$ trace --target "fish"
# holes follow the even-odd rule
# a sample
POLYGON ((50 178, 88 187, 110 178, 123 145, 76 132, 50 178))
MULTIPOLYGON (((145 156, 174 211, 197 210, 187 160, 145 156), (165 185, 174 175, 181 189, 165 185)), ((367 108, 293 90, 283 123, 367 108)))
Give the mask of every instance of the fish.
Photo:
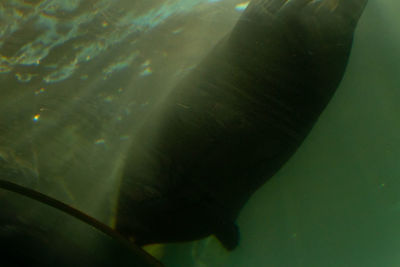
POLYGON ((228 251, 238 247, 240 236, 236 220, 242 208, 255 191, 273 176, 290 158, 303 142, 336 91, 345 72, 352 46, 355 29, 368 0, 252 0, 234 27, 212 50, 199 65, 182 80, 154 110, 133 136, 133 141, 125 157, 116 209, 116 231, 132 239, 137 245, 191 241, 214 235, 228 251))

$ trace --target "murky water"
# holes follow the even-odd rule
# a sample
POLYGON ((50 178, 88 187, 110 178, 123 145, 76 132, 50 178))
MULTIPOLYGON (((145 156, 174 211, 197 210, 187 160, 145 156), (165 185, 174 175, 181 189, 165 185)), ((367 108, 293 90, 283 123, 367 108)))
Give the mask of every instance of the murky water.
POLYGON ((94 215, 104 220, 110 216, 110 211, 105 213, 103 201, 112 199, 118 187, 119 160, 130 142, 131 133, 155 103, 178 81, 200 61, 204 56, 234 24, 241 12, 238 1, 162 1, 95 1, 89 4, 84 1, 10 1, 0 4, 1 29, 0 36, 0 76, 3 94, 0 119, 1 143, 5 154, 12 150, 14 160, 18 160, 31 167, 34 173, 40 173, 40 179, 32 178, 35 187, 94 215))
MULTIPOLYGON (((176 83, 181 80, 234 25, 246 5, 245 1, 224 0, 116 1, 51 0, 21 1, 6 0, 0 3, 0 80, 2 96, 0 104, 0 167, 5 177, 59 199, 91 215, 108 224, 112 222, 122 160, 130 143, 132 133, 141 123, 157 101, 163 98, 176 83)), ((400 36, 398 32, 400 4, 394 0, 370 0, 357 29, 350 61, 343 81, 333 99, 300 149, 281 171, 252 197, 242 212, 238 221, 241 232, 240 246, 233 252, 226 252, 213 237, 198 242, 163 246, 152 250, 168 266, 394 266, 399 265, 400 232, 398 228, 400 220, 400 163, 400 107, 396 104, 400 98, 400 52, 400 36)))

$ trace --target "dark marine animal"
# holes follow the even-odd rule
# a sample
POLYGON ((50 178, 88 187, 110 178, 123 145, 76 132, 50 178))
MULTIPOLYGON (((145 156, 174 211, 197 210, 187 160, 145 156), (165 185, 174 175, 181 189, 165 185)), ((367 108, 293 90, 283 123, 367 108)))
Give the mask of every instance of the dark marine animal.
POLYGON ((351 49, 354 30, 368 0, 252 0, 234 28, 213 50, 203 62, 178 85, 138 131, 126 159, 118 201, 116 230, 124 235, 133 237, 138 245, 157 243, 194 240, 214 234, 228 250, 234 249, 238 245, 239 235, 235 221, 242 207, 253 193, 280 169, 296 150, 305 138, 333 95, 343 76, 351 49))

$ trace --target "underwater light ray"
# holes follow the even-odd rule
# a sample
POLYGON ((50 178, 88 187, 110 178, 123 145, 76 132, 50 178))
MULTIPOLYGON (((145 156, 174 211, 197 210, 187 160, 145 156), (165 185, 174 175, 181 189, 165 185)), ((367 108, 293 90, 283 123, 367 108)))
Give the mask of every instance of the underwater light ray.
MULTIPOLYGON (((71 124, 76 125, 78 130, 89 123, 95 124, 101 120, 102 122, 98 131, 101 132, 104 127, 109 127, 111 121, 111 127, 121 122, 108 119, 104 120, 96 111, 92 112, 90 106, 96 107, 101 99, 97 96, 101 92, 108 89, 103 87, 104 79, 103 75, 98 75, 92 74, 90 80, 86 82, 80 89, 76 90, 73 97, 63 98, 61 103, 39 113, 34 110, 34 105, 25 112, 31 114, 25 117, 26 123, 26 127, 30 127, 34 130, 31 131, 30 138, 26 139, 26 131, 18 131, 13 137, 13 143, 20 147, 24 145, 35 145, 37 140, 44 136, 48 136, 52 131, 54 135, 50 134, 52 139, 58 138, 57 129, 66 127, 71 124), (90 113, 96 116, 96 122, 90 120, 86 120, 86 117, 81 115, 84 113, 90 113)), ((2 109, 5 110, 11 105, 19 103, 29 103, 32 99, 33 88, 40 87, 32 85, 29 90, 24 90, 25 92, 19 93, 17 103, 15 99, 15 94, 11 94, 12 99, 4 104, 2 109)), ((71 149, 90 158, 95 152, 95 146, 85 145, 86 146, 72 147, 71 149), (86 150, 82 152, 82 148, 86 150)), ((115 187, 119 183, 113 174, 111 179, 101 179, 103 186, 105 181, 115 187)), ((41 102, 42 94, 33 96, 35 97, 36 106, 46 106, 46 102, 41 102)), ((40 145, 42 151, 52 146, 52 142, 45 142, 40 145)), ((45 90, 43 94, 48 94, 58 89, 54 85, 45 90)), ((117 105, 120 106, 118 113, 121 113, 125 105, 117 105)), ((85 138, 85 144, 94 143, 90 140, 85 138)), ((63 156, 58 153, 61 162, 65 162, 63 156)), ((106 172, 115 174, 117 170, 110 170, 106 172)), ((129 95, 134 94, 136 90, 130 90, 129 95)), ((44 100, 45 101, 49 97, 45 97, 44 100)), ((73 79, 79 79, 78 77, 73 79)))

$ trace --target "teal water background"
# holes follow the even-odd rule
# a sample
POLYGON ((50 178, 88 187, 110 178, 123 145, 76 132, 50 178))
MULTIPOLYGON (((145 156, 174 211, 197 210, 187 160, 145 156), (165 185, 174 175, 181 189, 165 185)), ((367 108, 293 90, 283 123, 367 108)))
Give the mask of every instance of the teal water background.
MULTIPOLYGON (((17 1, 7 0, 0 3, 0 80, 2 96, 0 100, 0 156, 9 163, 7 170, 21 168, 24 172, 8 177, 66 202, 107 223, 111 223, 113 204, 119 184, 119 172, 123 157, 129 145, 131 134, 155 103, 204 57, 223 35, 231 29, 240 15, 240 1, 160 1, 64 1, 17 1)), ((344 79, 333 99, 300 149, 281 171, 251 198, 238 219, 241 235, 240 246, 228 254, 213 237, 197 242, 163 247, 163 261, 170 266, 400 266, 400 160, 400 65, 399 2, 394 0, 370 0, 357 29, 353 49, 344 79)))

